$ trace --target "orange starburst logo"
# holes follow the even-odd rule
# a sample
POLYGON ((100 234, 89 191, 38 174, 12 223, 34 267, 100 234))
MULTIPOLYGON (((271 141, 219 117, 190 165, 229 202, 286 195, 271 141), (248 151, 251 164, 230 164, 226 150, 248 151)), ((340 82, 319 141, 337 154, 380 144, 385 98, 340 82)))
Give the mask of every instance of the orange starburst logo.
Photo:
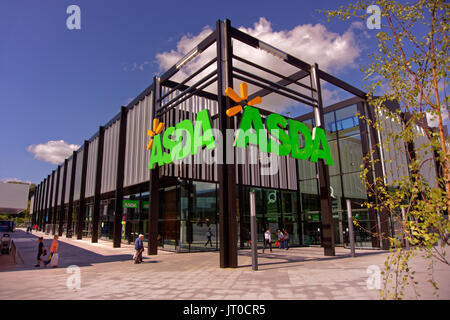
POLYGON ((239 104, 226 110, 226 113, 228 117, 230 117, 234 116, 243 110, 243 107, 245 107, 245 105, 254 106, 254 105, 262 103, 262 99, 259 95, 253 99, 249 101, 247 101, 248 97, 248 87, 247 83, 243 82, 240 85, 240 96, 230 87, 228 87, 225 91, 226 95, 234 101, 239 104))
POLYGON ((156 135, 161 133, 164 127, 164 123, 160 122, 159 121, 158 119, 154 119, 153 122, 153 131, 151 130, 147 130, 147 135, 151 137, 152 138, 147 145, 147 150, 149 150, 152 148, 153 144, 153 137, 156 135))

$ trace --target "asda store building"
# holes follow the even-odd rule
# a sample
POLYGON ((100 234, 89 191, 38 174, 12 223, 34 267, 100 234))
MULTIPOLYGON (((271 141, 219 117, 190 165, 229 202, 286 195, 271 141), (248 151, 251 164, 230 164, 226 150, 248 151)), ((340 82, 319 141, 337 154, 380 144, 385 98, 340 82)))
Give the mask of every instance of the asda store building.
MULTIPOLYGON (((389 169, 381 160, 369 173, 370 180, 381 176, 388 185, 407 170, 406 150, 383 150, 376 147, 385 137, 386 133, 378 132, 357 117, 357 112, 373 120, 375 116, 367 105, 364 92, 321 70, 318 65, 304 62, 235 28, 227 21, 217 21, 216 29, 175 65, 159 77, 154 77, 153 83, 106 124, 39 184, 33 202, 33 220, 44 232, 69 237, 111 240, 114 247, 133 242, 139 233, 145 234, 149 254, 157 254, 158 249, 185 252, 220 250, 220 267, 237 267, 237 249, 249 248, 250 230, 249 190, 255 190, 258 239, 262 244, 264 230, 270 227, 274 238, 277 229, 288 229, 291 246, 323 246, 325 255, 334 255, 336 246, 346 245, 347 237, 346 200, 350 198, 354 216, 361 226, 355 230, 356 246, 368 248, 387 248, 389 244, 374 233, 393 234, 393 224, 389 215, 362 208, 361 204, 368 198, 359 174, 364 168, 363 156, 373 149, 372 157, 382 160, 392 159, 389 169), (348 93, 349 99, 330 106, 323 107, 321 89, 325 82, 348 93), (259 57, 258 61, 276 61, 277 69, 253 62, 259 57), (205 247, 206 233, 209 229, 213 232, 212 244, 205 247)), ((428 174, 431 180, 436 178, 435 168, 430 166, 428 174)), ((399 129, 394 122, 386 120, 386 126, 393 130, 399 129)), ((393 102, 388 108, 396 109, 393 102)))

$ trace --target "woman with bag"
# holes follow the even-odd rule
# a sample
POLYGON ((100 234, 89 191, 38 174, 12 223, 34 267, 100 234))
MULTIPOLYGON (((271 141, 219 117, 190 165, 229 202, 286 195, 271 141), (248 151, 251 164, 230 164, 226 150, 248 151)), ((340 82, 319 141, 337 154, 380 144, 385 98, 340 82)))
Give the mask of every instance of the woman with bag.
POLYGON ((55 235, 51 245, 50 248, 50 254, 49 259, 46 263, 53 267, 57 267, 59 258, 58 253, 59 244, 58 241, 58 235, 55 235))
POLYGON ((284 229, 284 245, 286 250, 290 249, 289 248, 289 234, 287 230, 288 229, 284 229))
POLYGON ((278 238, 278 243, 279 249, 284 249, 284 237, 283 233, 279 230, 277 230, 278 238))

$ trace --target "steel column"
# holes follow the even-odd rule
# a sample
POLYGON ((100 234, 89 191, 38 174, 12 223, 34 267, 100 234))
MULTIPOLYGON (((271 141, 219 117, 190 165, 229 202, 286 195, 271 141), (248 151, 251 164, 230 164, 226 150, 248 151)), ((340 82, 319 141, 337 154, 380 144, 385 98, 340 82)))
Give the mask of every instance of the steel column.
MULTIPOLYGON (((322 234, 322 245, 324 248, 324 256, 335 256, 334 237, 334 228, 332 212, 332 204, 330 194, 330 185, 329 170, 328 166, 323 159, 319 159, 318 162, 319 179, 320 193, 321 220, 322 226, 321 225, 322 234)), ((315 89, 313 95, 316 100, 316 105, 314 108, 314 114, 315 126, 325 129, 323 105, 322 103, 320 79, 318 73, 319 71, 318 64, 311 65, 311 79, 312 85, 315 89)))
POLYGON ((58 212, 58 204, 59 186, 60 182, 61 166, 58 166, 57 169, 56 173, 57 175, 56 179, 55 192, 55 196, 53 208, 52 230, 52 235, 55 235, 56 229, 57 218, 58 212))
POLYGON ((49 210, 48 205, 48 198, 50 186, 50 179, 51 175, 48 175, 46 185, 46 193, 44 203, 44 208, 42 220, 42 231, 45 232, 46 230, 46 223, 48 211, 49 210))
MULTIPOLYGON (((158 233, 159 200, 159 167, 157 164, 154 169, 150 170, 149 200, 148 223, 148 255, 157 255, 158 247, 157 239, 158 233)), ((155 77, 154 76, 153 83, 153 97, 152 106, 150 112, 150 119, 152 119, 156 114, 157 107, 161 104, 158 100, 160 95, 160 79, 155 77)))
POLYGON ((65 213, 65 206, 64 204, 65 200, 65 196, 67 177, 67 173, 68 161, 69 160, 65 159, 64 164, 64 171, 62 183, 61 193, 60 210, 59 212, 58 233, 59 236, 62 236, 63 232, 64 221, 65 213))
POLYGON ((35 186, 34 200, 33 211, 31 223, 32 225, 33 226, 36 219, 37 208, 38 202, 39 190, 40 184, 39 184, 35 186))
POLYGON ((117 162, 116 181, 115 204, 114 226, 113 233, 113 247, 120 247, 121 245, 122 222, 123 212, 123 205, 122 207, 123 195, 124 169, 125 157, 126 132, 127 124, 127 110, 126 106, 121 108, 120 117, 119 139, 118 150, 118 157, 117 162))
POLYGON ((67 238, 71 238, 73 233, 72 226, 73 205, 74 191, 74 187, 76 171, 77 153, 78 152, 74 151, 72 157, 71 177, 69 193, 68 214, 66 232, 66 236, 67 238))
POLYGON ((83 153, 81 178, 80 187, 79 210, 77 218, 77 229, 76 231, 78 240, 81 240, 85 222, 86 210, 85 196, 86 182, 86 177, 88 160, 89 148, 89 141, 85 140, 84 142, 83 153))
MULTIPOLYGON (((48 224, 52 224, 53 218, 53 191, 55 187, 55 170, 53 170, 51 176, 51 187, 49 193, 50 191, 48 206, 48 224)), ((50 231, 48 228, 48 226, 46 226, 45 231, 46 235, 48 233, 50 233, 50 231)))
POLYGON ((42 213, 42 209, 43 201, 45 190, 44 191, 45 185, 45 178, 43 181, 42 179, 40 191, 39 208, 36 223, 36 224, 38 227, 37 231, 38 230, 40 230, 40 226, 42 213))
POLYGON ((223 164, 218 164, 219 198, 219 221, 220 257, 220 268, 230 267, 235 268, 238 266, 237 253, 237 230, 236 207, 236 169, 235 164, 226 164, 227 154, 227 140, 226 129, 234 129, 234 120, 227 117, 226 112, 227 108, 231 106, 230 100, 224 94, 226 87, 233 87, 232 64, 232 50, 231 46, 230 21, 226 19, 225 24, 219 20, 216 24, 217 38, 218 74, 218 98, 219 120, 219 129, 224 135, 222 148, 223 152, 223 164))
POLYGON ((91 241, 94 243, 98 243, 98 235, 99 227, 98 229, 99 224, 101 196, 101 187, 102 171, 103 159, 104 137, 105 128, 100 125, 99 130, 98 143, 96 165, 96 173, 95 182, 94 201, 93 213, 92 230, 92 237, 91 241))

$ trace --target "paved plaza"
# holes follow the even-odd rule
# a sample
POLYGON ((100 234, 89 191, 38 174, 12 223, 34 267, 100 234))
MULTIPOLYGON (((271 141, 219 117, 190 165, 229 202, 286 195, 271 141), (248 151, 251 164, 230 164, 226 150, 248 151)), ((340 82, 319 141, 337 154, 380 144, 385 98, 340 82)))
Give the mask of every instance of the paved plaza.
MULTIPOLYGON (((294 299, 298 300, 335 299, 379 299, 379 290, 368 288, 367 281, 370 275, 367 271, 368 267, 382 269, 389 252, 373 250, 357 250, 357 258, 350 257, 348 249, 336 247, 336 257, 323 257, 323 248, 315 247, 291 248, 287 251, 274 248, 273 253, 267 250, 263 255, 259 249, 259 271, 253 271, 251 267, 251 251, 242 249, 239 253, 239 267, 235 269, 219 269, 219 252, 183 253, 173 253, 160 250, 156 256, 148 256, 144 253, 144 263, 135 265, 132 260, 133 246, 123 244, 121 248, 112 248, 112 243, 100 240, 98 244, 92 244, 89 239, 79 240, 61 237, 59 250, 60 264, 58 268, 34 268, 37 249, 37 236, 43 236, 45 247, 49 248, 53 236, 40 233, 27 234, 19 229, 12 234, 20 255, 14 265, 9 256, 0 256, 0 299, 180 299, 251 300, 294 299), (73 281, 75 275, 73 268, 67 269, 72 265, 79 266, 80 282, 73 281), (75 283, 81 284, 77 290, 75 283)), ((423 259, 415 258, 416 277, 420 284, 419 291, 421 295, 418 299, 450 299, 450 267, 436 263, 434 277, 440 285, 440 298, 435 298, 430 284, 426 283, 427 271, 423 259)), ((417 299, 413 290, 407 290, 407 299, 417 299)))

